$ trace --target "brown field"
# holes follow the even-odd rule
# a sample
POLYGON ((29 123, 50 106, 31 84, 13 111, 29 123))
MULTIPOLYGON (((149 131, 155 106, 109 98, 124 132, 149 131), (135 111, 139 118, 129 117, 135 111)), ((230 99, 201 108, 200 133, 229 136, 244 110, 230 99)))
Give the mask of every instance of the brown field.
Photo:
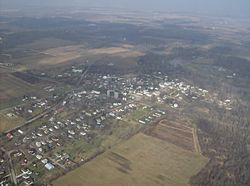
POLYGON ((209 110, 210 111, 208 108, 204 107, 196 107, 194 108, 197 112, 206 113, 204 114, 209 114, 209 110))
POLYGON ((16 72, 12 73, 12 75, 30 84, 36 84, 42 81, 41 80, 41 79, 38 78, 32 75, 32 74, 20 72, 16 72))
POLYGON ((89 53, 93 55, 98 54, 105 54, 118 56, 123 57, 136 57, 144 55, 142 52, 137 51, 132 48, 135 48, 131 45, 124 45, 121 47, 114 47, 104 48, 92 49, 88 50, 88 54, 89 53))
POLYGON ((44 59, 39 60, 38 64, 39 63, 41 65, 55 65, 67 62, 68 61, 79 58, 80 57, 82 56, 78 53, 73 51, 71 52, 57 53, 56 55, 50 56, 44 59))
POLYGON ((34 87, 31 85, 20 79, 13 76, 9 74, 1 73, 3 74, 0 74, 1 81, 0 86, 0 100, 2 101, 6 99, 15 98, 23 95, 30 92, 34 91, 34 87))
POLYGON ((60 47, 74 44, 73 42, 66 40, 59 39, 55 38, 51 37, 53 38, 45 38, 37 40, 28 44, 27 43, 24 45, 20 45, 16 46, 19 48, 23 48, 35 50, 47 50, 45 49, 60 47))
POLYGON ((187 150, 194 151, 196 150, 194 142, 193 132, 192 128, 185 126, 175 122, 171 122, 164 120, 162 120, 155 126, 151 129, 147 131, 146 130, 146 134, 166 141, 176 145, 187 150))
POLYGON ((82 45, 74 45, 70 46, 67 46, 49 49, 42 52, 44 54, 48 55, 48 57, 40 60, 39 59, 38 64, 47 65, 54 65, 67 62, 68 61, 82 57, 88 56, 92 56, 102 54, 114 56, 125 57, 137 57, 143 55, 143 53, 138 51, 134 50, 133 46, 128 45, 116 47, 99 48, 91 49, 86 48, 82 45))
POLYGON ((199 154, 188 151, 172 144, 154 137, 139 133, 127 141, 114 148, 114 149, 101 155, 77 169, 69 173, 55 181, 52 184, 56 186, 72 186, 70 185, 79 186, 108 186, 112 185, 117 186, 156 186, 160 185, 169 186, 184 186, 188 185, 190 177, 198 173, 201 168, 207 163, 207 159, 199 155, 199 154))
POLYGON ((23 98, 24 95, 29 95, 40 96, 46 94, 46 93, 37 86, 31 84, 27 82, 8 73, 1 73, 0 76, 1 81, 0 82, 0 109, 2 109, 18 104, 16 103, 20 104, 21 98, 23 98))

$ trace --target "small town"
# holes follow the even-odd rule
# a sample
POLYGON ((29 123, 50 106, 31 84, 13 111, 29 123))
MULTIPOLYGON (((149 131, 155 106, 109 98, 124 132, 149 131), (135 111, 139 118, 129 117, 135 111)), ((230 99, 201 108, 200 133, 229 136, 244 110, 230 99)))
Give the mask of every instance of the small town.
MULTIPOLYGON (((110 144, 102 144, 107 135, 111 135, 112 131, 110 127, 116 125, 120 122, 124 124, 132 123, 136 128, 131 132, 121 128, 119 132, 129 136, 141 130, 147 125, 164 118, 169 109, 179 112, 187 105, 193 102, 198 102, 217 103, 219 107, 229 110, 233 109, 231 99, 219 100, 214 96, 211 96, 207 90, 191 85, 177 79, 172 80, 167 76, 163 76, 160 72, 152 76, 145 75, 128 77, 105 75, 85 74, 85 83, 83 87, 63 94, 64 98, 55 94, 56 88, 51 86, 43 88, 51 94, 47 99, 41 99, 34 96, 25 96, 22 100, 23 104, 7 111, 6 116, 10 118, 21 117, 27 119, 26 123, 16 128, 6 132, 1 138, 1 184, 5 185, 10 182, 31 185, 47 178, 51 179, 50 176, 66 172, 84 163, 93 157, 105 151, 106 148, 110 148, 116 142, 110 142, 110 144)), ((76 70, 72 68, 73 73, 76 71, 82 74, 82 70, 76 70)))
POLYGON ((250 1, 242 0, 233 1, 219 0, 202 1, 192 0, 87 0, 83 1, 77 0, 0 0, 0 186, 181 186, 250 186, 250 27, 250 1))

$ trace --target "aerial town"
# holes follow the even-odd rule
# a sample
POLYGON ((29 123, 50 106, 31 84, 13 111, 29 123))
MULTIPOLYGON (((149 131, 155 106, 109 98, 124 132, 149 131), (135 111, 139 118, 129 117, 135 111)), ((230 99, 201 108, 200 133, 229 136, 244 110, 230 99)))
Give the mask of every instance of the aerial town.
MULTIPOLYGON (((12 181, 13 179, 14 183, 22 183, 29 185, 35 183, 39 183, 53 176, 80 165, 116 143, 115 141, 104 143, 105 135, 112 135, 112 128, 117 125, 120 135, 130 136, 149 125, 161 119, 170 108, 175 112, 179 112, 188 105, 193 103, 206 102, 212 104, 216 103, 220 107, 227 110, 232 110, 233 102, 229 99, 219 100, 215 95, 211 95, 207 90, 186 83, 177 79, 171 79, 159 72, 152 76, 144 75, 127 77, 111 75, 99 75, 88 73, 84 73, 85 85, 61 95, 54 93, 57 87, 45 87, 44 89, 50 93, 50 97, 41 99, 34 96, 26 96, 22 99, 23 105, 14 107, 6 113, 7 117, 13 118, 18 117, 22 117, 33 118, 21 126, 5 132, 1 139, 1 184, 3 185, 12 181), (119 122, 123 122, 123 126, 132 123, 134 128, 131 132, 126 128, 119 126, 119 122)), ((72 67, 72 73, 80 72, 79 78, 83 79, 81 70, 72 67)))
POLYGON ((44 5, 49 0, 39 1, 4 0, 6 7, 2 9, 0 2, 0 186, 24 186, 28 185, 43 186, 185 186, 250 186, 250 180, 250 52, 250 19, 202 15, 198 13, 148 12, 119 9, 76 7, 58 7, 57 3, 44 5))

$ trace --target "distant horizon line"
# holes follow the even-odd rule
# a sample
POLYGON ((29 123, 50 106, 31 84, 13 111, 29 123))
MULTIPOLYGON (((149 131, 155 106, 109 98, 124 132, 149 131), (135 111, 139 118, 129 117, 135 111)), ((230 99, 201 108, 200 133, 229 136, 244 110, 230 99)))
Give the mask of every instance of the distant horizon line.
MULTIPOLYGON (((199 11, 184 11, 160 10, 136 10, 131 8, 118 6, 117 7, 97 6, 90 6, 82 7, 74 5, 69 6, 63 5, 57 7, 46 5, 42 5, 43 8, 48 8, 47 11, 50 9, 56 10, 54 9, 63 10, 66 8, 68 9, 85 10, 92 10, 96 9, 103 10, 112 10, 110 11, 117 10, 121 10, 125 12, 142 13, 146 14, 147 13, 153 13, 172 14, 178 14, 196 16, 215 17, 225 18, 242 19, 249 19, 250 17, 246 15, 230 15, 226 13, 224 14, 218 14, 205 12, 199 11)), ((26 11, 31 8, 34 10, 33 8, 40 9, 42 8, 36 5, 29 5, 24 8, 12 7, 0 8, 0 13, 1 15, 1 11, 15 10, 18 11, 26 11)))

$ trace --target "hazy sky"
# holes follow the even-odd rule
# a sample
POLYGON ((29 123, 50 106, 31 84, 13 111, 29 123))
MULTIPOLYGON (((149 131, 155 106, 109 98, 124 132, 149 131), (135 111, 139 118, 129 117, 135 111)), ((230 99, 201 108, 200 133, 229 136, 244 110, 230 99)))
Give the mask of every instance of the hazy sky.
POLYGON ((250 0, 0 0, 0 5, 2 9, 8 5, 13 7, 34 6, 67 6, 92 7, 101 7, 116 8, 116 7, 129 9, 134 10, 151 11, 149 10, 156 11, 160 11, 183 12, 190 12, 210 14, 219 15, 242 16, 246 17, 250 17, 250 0))

